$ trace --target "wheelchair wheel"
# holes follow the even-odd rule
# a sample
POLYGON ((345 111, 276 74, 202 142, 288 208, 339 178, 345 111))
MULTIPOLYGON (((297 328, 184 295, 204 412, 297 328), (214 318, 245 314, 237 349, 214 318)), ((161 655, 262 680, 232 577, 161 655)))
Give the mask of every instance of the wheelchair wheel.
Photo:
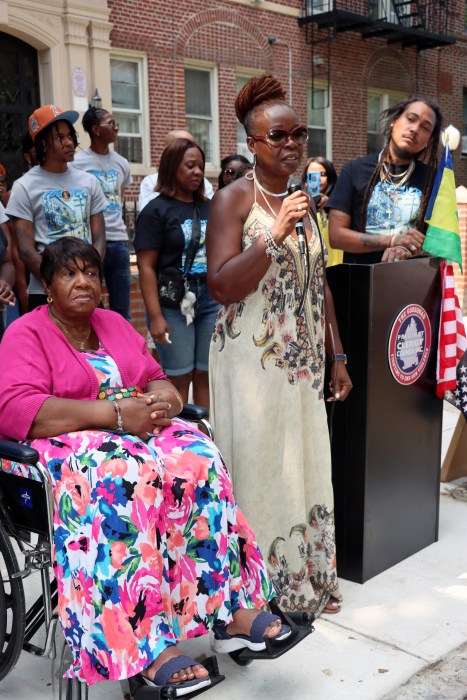
POLYGON ((21 578, 12 578, 13 574, 19 571, 18 563, 9 536, 0 520, 0 603, 1 607, 0 618, 0 680, 2 680, 14 666, 21 652, 24 639, 26 619, 24 589, 21 578))

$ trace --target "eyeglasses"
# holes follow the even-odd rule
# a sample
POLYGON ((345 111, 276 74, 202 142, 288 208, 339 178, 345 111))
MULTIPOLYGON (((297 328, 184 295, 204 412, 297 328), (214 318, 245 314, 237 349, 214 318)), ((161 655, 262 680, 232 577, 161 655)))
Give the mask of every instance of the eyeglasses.
POLYGON ((110 127, 114 129, 118 129, 120 126, 121 125, 117 122, 115 121, 112 121, 108 122, 99 124, 100 127, 110 127))
POLYGON ((308 132, 306 127, 302 126, 296 128, 290 132, 288 132, 282 129, 270 129, 267 134, 263 136, 251 136, 252 139, 256 141, 266 141, 271 147, 281 147, 285 145, 291 137, 295 144, 301 145, 307 142, 308 138, 308 132))

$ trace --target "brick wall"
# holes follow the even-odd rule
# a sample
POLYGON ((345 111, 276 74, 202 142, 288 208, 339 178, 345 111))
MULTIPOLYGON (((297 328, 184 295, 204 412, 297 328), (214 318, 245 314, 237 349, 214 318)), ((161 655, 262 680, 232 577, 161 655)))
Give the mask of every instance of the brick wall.
MULTIPOLYGON (((139 276, 136 266, 132 266, 131 273, 132 280, 131 285, 130 299, 131 307, 131 320, 132 324, 141 335, 146 338, 147 334, 147 329, 144 304, 139 285, 139 276)), ((108 296, 104 286, 102 300, 105 306, 108 307, 108 296)))
MULTIPOLYGON (((299 0, 285 0, 267 5, 296 9, 297 16, 263 9, 262 3, 240 4, 223 0, 192 0, 188 2, 167 0, 108 0, 113 27, 111 38, 113 46, 144 52, 148 58, 151 163, 157 167, 167 130, 185 127, 184 59, 213 62, 218 68, 220 158, 236 150, 236 123, 234 111, 235 77, 239 68, 273 72, 288 88, 288 49, 281 45, 269 46, 267 38, 273 36, 289 45, 292 53, 293 83, 293 102, 301 120, 306 121, 306 88, 311 76, 311 47, 306 42, 305 29, 298 26, 297 17, 302 4, 299 0)), ((462 92, 467 83, 467 35, 463 34, 463 0, 453 0, 452 7, 459 33, 457 45, 416 52, 416 48, 387 43, 383 38, 364 39, 357 33, 339 33, 331 43, 330 75, 332 88, 332 142, 333 160, 338 169, 349 159, 364 154, 366 150, 366 104, 368 88, 376 88, 426 95, 439 100, 447 123, 452 123, 460 128, 462 123, 462 92)), ((454 154, 457 184, 467 184, 467 157, 454 154)), ((325 59, 323 65, 316 69, 316 78, 327 79, 326 51, 324 44, 321 53, 325 59)), ((132 193, 137 194, 137 182, 132 193)))

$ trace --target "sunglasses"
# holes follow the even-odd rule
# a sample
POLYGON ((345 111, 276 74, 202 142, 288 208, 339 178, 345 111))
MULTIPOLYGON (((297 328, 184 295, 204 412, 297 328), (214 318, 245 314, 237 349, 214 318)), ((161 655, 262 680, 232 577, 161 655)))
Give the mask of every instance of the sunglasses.
POLYGON ((111 122, 103 123, 99 124, 100 127, 110 127, 114 129, 115 129, 119 128, 120 124, 118 122, 114 121, 109 121, 111 122))
POLYGON ((252 139, 256 141, 264 141, 273 147, 280 147, 285 145, 291 138, 295 144, 301 145, 307 142, 308 138, 308 132, 306 127, 302 126, 296 128, 290 132, 288 132, 282 129, 270 129, 267 134, 263 136, 251 136, 252 139))

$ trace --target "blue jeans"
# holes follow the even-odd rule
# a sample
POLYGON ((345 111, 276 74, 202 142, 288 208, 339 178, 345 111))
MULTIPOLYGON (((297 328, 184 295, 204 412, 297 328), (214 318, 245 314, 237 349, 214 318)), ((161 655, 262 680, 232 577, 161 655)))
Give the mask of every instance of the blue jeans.
POLYGON ((109 296, 109 308, 114 311, 120 314, 129 321, 131 317, 130 312, 130 294, 131 278, 129 256, 129 247, 127 241, 106 241, 106 250, 103 262, 104 276, 109 296))
POLYGON ((220 307, 214 300, 209 291, 204 277, 200 279, 189 279, 189 287, 196 297, 194 322, 187 327, 186 318, 178 309, 162 308, 162 313, 170 328, 170 338, 173 344, 164 344, 156 343, 156 347, 164 372, 169 376, 178 376, 186 374, 195 369, 207 372, 208 366, 210 342, 214 329, 216 317, 220 307))

